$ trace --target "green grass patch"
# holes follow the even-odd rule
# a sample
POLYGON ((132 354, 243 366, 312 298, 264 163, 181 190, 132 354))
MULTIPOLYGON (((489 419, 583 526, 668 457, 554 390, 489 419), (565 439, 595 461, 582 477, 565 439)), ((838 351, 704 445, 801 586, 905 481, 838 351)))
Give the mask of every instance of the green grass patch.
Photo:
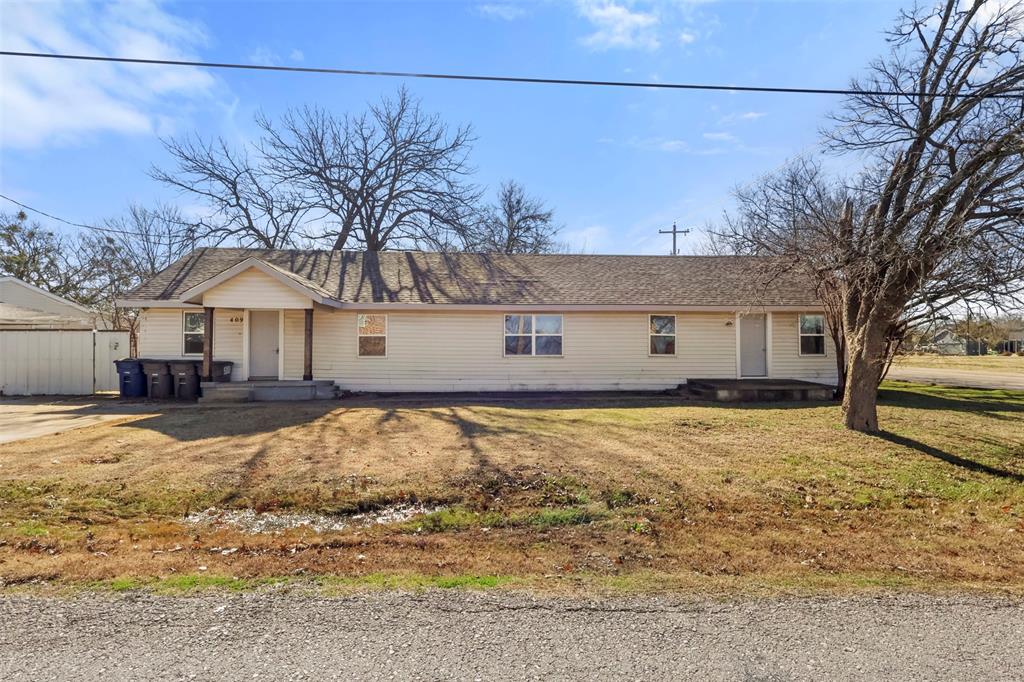
POLYGON ((27 537, 43 537, 49 535, 49 531, 45 525, 39 522, 29 521, 21 524, 16 527, 16 532, 20 535, 27 537))
POLYGON ((563 526, 587 524, 602 518, 605 514, 583 507, 547 508, 535 511, 510 514, 494 511, 476 512, 460 507, 454 507, 427 514, 404 524, 404 530, 411 532, 438 533, 462 531, 475 528, 498 528, 531 527, 542 529, 563 526))
POLYGON ((465 589, 482 590, 508 586, 520 580, 511 576, 466 574, 437 576, 413 574, 372 573, 358 576, 323 575, 310 578, 286 576, 251 578, 240 578, 231 576, 194 574, 172 576, 163 578, 144 578, 127 576, 75 585, 91 591, 106 591, 120 593, 142 591, 164 595, 182 595, 207 591, 249 592, 274 587, 288 587, 346 591, 362 589, 387 590, 465 589))

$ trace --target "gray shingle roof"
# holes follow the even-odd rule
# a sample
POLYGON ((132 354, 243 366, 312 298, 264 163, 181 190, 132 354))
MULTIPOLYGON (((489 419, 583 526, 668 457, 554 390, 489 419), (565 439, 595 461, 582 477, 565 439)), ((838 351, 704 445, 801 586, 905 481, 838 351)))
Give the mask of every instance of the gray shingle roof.
POLYGON ((793 273, 778 274, 772 259, 744 256, 519 255, 396 251, 381 252, 205 248, 185 256, 128 295, 125 299, 176 300, 180 294, 248 258, 257 258, 306 280, 343 303, 495 304, 500 305, 658 305, 707 306, 818 306, 812 287, 793 273))

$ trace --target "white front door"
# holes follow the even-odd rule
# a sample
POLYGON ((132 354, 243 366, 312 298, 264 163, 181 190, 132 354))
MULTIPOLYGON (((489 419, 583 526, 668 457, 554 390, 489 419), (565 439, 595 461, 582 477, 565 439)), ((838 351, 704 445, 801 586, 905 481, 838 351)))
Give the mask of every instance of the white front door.
POLYGON ((279 311, 250 311, 249 316, 249 379, 278 379, 279 330, 279 311))
POLYGON ((767 377, 767 352, 766 315, 762 314, 740 315, 740 369, 741 377, 767 377))

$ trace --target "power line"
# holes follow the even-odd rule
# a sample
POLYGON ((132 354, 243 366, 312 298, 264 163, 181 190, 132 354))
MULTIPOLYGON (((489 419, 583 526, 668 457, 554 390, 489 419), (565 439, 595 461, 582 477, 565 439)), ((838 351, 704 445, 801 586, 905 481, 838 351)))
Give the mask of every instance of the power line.
POLYGON ((23 203, 1 193, 0 198, 8 201, 28 211, 30 211, 67 225, 74 227, 121 235, 146 237, 156 242, 166 245, 174 245, 169 242, 154 239, 153 235, 132 231, 123 230, 80 223, 68 220, 33 207, 23 203))
MULTIPOLYGON (((933 93, 890 90, 772 87, 705 84, 647 82, 504 76, 346 69, 321 67, 281 66, 183 60, 151 59, 71 54, 12 51, 0 51, 0 56, 5 56, 147 65, 178 66, 275 72, 387 77, 486 82, 613 87, 658 89, 793 94, 897 96, 910 97, 942 96, 944 93, 933 93)), ((957 95, 962 98, 1001 99, 1024 99, 1024 91, 1016 94, 1003 93, 975 95, 971 94, 957 95)))

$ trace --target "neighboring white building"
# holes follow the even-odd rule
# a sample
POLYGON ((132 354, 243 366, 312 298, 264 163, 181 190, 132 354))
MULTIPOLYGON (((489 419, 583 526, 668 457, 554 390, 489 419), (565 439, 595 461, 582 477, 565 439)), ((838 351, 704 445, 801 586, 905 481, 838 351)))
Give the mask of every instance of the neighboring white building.
POLYGON ((66 394, 77 395, 118 389, 118 381, 113 361, 129 354, 129 333, 104 329, 102 317, 85 307, 12 277, 0 277, 0 395, 66 394))
POLYGON ((0 281, 0 329, 70 329, 89 330, 105 328, 101 318, 96 312, 76 303, 10 276, 1 276, 0 281))
POLYGON ((139 356, 170 359, 201 359, 233 361, 232 381, 330 379, 343 389, 381 391, 616 390, 672 388, 691 378, 753 378, 800 379, 829 384, 836 383, 835 351, 812 287, 789 275, 764 276, 772 264, 765 259, 744 257, 442 254, 398 251, 380 252, 201 249, 178 261, 120 301, 120 306, 140 308, 139 356))

